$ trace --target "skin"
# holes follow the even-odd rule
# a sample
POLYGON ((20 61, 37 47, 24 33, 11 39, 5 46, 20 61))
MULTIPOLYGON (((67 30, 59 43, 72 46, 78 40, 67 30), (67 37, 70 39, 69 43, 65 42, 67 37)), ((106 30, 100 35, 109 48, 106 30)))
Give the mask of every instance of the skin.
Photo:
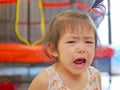
POLYGON ((65 67, 65 69, 71 73, 73 73, 75 75, 81 75, 81 73, 83 73, 88 67, 91 63, 93 59, 94 56, 95 46, 94 32, 95 31, 91 30, 91 33, 83 32, 81 29, 80 33, 65 33, 64 36, 61 37, 58 44, 58 52, 59 50, 58 55, 59 61, 57 67, 59 64, 61 68, 61 66, 64 67, 65 67), (77 59, 79 59, 80 58, 85 59, 86 61, 86 65, 85 63, 84 67, 80 67, 79 65, 75 65, 73 62, 77 59))
MULTIPOLYGON (((90 65, 93 59, 94 55, 95 47, 95 43, 94 30, 90 30, 89 33, 86 31, 83 32, 81 29, 79 33, 77 32, 74 33, 68 32, 61 36, 59 40, 57 50, 52 43, 49 43, 47 47, 48 50, 51 55, 58 58, 58 60, 53 66, 60 76, 66 86, 72 90, 80 90, 86 86, 88 79, 87 73, 87 69, 90 65), (77 65, 73 63, 76 59, 80 59, 79 58, 85 59, 85 61, 86 61, 84 65, 77 65)), ((49 90, 47 89, 48 85, 48 78, 46 72, 43 72, 41 73, 35 77, 30 86, 28 90, 40 90, 41 87, 44 90, 49 90)), ((101 80, 99 72, 96 71, 99 83, 100 84, 101 84, 101 80)))

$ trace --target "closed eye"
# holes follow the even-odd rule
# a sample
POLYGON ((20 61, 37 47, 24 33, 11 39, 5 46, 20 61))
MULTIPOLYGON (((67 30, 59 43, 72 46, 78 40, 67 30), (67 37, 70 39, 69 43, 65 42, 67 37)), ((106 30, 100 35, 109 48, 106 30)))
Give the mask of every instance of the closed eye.
POLYGON ((69 41, 66 43, 75 43, 75 41, 69 41))
POLYGON ((86 41, 85 43, 91 44, 95 43, 92 41, 86 41))

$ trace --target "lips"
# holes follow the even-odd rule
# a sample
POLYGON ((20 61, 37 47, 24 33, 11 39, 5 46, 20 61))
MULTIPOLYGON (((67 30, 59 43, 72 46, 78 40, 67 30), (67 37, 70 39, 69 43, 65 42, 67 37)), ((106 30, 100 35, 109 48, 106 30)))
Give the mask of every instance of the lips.
POLYGON ((85 67, 87 62, 85 58, 79 58, 81 59, 77 59, 73 61, 73 64, 75 68, 84 68, 85 67))
POLYGON ((76 60, 72 63, 79 64, 83 64, 87 61, 84 59, 78 59, 76 60))

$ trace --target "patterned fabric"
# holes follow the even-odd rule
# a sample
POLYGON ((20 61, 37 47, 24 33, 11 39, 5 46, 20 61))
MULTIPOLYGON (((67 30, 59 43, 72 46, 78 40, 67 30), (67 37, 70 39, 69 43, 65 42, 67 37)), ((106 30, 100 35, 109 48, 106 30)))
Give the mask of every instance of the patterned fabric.
MULTIPOLYGON (((62 80, 58 74, 51 65, 50 67, 48 67, 45 71, 47 72, 49 80, 48 90, 72 90, 70 89, 66 86, 64 85, 62 80)), ((100 88, 98 84, 98 81, 96 76, 96 72, 97 72, 95 68, 91 67, 89 68, 88 69, 88 81, 86 87, 83 89, 81 90, 100 90, 100 88)))

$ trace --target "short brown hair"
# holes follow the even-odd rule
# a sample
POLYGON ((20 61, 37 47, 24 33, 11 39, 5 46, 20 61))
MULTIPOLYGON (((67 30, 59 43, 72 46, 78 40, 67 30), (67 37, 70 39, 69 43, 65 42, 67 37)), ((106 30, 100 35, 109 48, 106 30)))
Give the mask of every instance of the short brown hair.
POLYGON ((73 31, 79 28, 87 28, 87 30, 89 29, 93 29, 95 33, 95 47, 97 44, 97 36, 98 38, 96 31, 96 27, 94 23, 91 18, 87 13, 78 11, 65 11, 67 12, 63 12, 58 15, 55 17, 53 19, 50 24, 49 29, 47 35, 47 40, 48 42, 52 42, 55 47, 57 48, 57 46, 60 36, 64 34, 64 32, 70 31, 73 32, 75 32, 73 31), (70 28, 71 29, 66 29, 66 28, 70 28))

